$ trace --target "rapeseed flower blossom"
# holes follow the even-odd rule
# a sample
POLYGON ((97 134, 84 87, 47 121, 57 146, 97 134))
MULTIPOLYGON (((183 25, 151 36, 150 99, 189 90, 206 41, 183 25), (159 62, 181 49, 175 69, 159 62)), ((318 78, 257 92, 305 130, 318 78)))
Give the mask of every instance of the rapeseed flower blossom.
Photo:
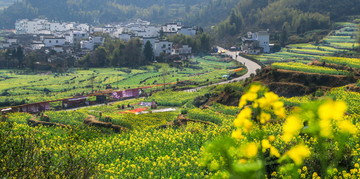
POLYGON ((343 120, 338 122, 338 126, 340 130, 340 132, 345 133, 351 134, 355 134, 357 133, 357 129, 355 125, 354 125, 348 120, 343 120))
POLYGON ((327 121, 332 119, 337 120, 341 120, 344 116, 345 111, 346 113, 347 108, 346 104, 343 102, 330 100, 326 102, 319 107, 318 112, 320 119, 323 120, 327 121))
POLYGON ((290 115, 286 120, 283 126, 283 134, 282 139, 286 142, 290 142, 293 136, 297 134, 303 127, 303 125, 301 121, 297 116, 293 115, 290 115))
POLYGON ((302 144, 300 144, 290 149, 285 155, 286 156, 287 156, 294 161, 295 164, 299 166, 302 165, 304 159, 310 156, 311 154, 310 150, 309 149, 306 145, 302 144))
POLYGON ((253 158, 257 155, 258 149, 258 145, 257 147, 256 143, 252 142, 253 143, 249 143, 246 147, 246 148, 245 152, 247 157, 249 158, 253 158))
POLYGON ((269 136, 269 140, 270 142, 274 142, 276 138, 274 137, 276 136, 273 135, 269 136))
POLYGON ((264 124, 270 120, 271 119, 271 115, 265 112, 261 112, 260 117, 260 121, 263 125, 264 124))
POLYGON ((246 108, 241 111, 236 119, 235 118, 234 125, 235 127, 242 128, 244 132, 246 132, 251 131, 253 127, 253 123, 251 121, 251 115, 252 111, 251 108, 246 108))
POLYGON ((232 132, 232 137, 236 139, 243 139, 246 137, 243 136, 241 131, 240 130, 236 130, 232 132))

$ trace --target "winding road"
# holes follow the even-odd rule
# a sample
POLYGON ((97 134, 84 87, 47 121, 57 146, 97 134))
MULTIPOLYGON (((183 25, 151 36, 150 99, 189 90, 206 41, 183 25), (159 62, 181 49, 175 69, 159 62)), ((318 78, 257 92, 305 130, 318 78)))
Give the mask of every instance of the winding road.
POLYGON ((195 92, 203 88, 210 86, 223 84, 230 83, 236 81, 241 81, 246 79, 250 77, 252 73, 253 74, 256 74, 256 70, 261 68, 262 67, 258 64, 250 60, 238 55, 239 51, 230 51, 226 50, 223 48, 218 46, 218 51, 225 51, 225 54, 229 55, 234 59, 235 59, 243 64, 247 67, 248 71, 247 73, 240 77, 232 79, 232 80, 225 81, 213 84, 207 86, 203 86, 191 89, 185 90, 185 92, 195 92))

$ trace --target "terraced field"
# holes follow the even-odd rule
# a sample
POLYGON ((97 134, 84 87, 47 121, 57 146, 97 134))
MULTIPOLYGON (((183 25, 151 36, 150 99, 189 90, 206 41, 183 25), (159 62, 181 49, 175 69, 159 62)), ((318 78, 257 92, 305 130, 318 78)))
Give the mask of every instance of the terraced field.
POLYGON ((284 62, 293 61, 298 62, 305 63, 309 62, 313 60, 317 60, 325 56, 333 56, 337 53, 345 52, 351 50, 355 48, 359 45, 356 41, 357 25, 359 24, 353 23, 345 23, 336 23, 337 30, 333 31, 330 35, 325 38, 318 44, 307 43, 303 44, 292 44, 283 49, 279 52, 271 54, 265 54, 259 55, 254 57, 259 60, 265 64, 270 64, 276 62, 284 62))
MULTIPOLYGON (((337 54, 350 52, 360 45, 356 42, 356 36, 358 29, 358 23, 336 23, 337 30, 334 31, 317 44, 308 43, 302 44, 292 44, 283 49, 279 52, 270 54, 264 54, 254 57, 265 64, 270 65, 278 69, 282 69, 315 73, 339 75, 349 74, 348 70, 343 71, 336 69, 341 67, 343 69, 346 67, 358 69, 360 68, 360 59, 336 57, 337 54), (310 65, 311 61, 319 61, 323 63, 322 65, 326 65, 328 68, 321 67, 310 65), (335 69, 330 69, 335 67, 337 68, 335 69)), ((351 73, 355 71, 350 68, 351 73)), ((312 63, 318 65, 320 63, 312 63)), ((357 69, 354 73, 358 73, 357 69)))
MULTIPOLYGON (((27 74, 23 71, 7 70, 0 70, 0 106, 7 106, 24 103, 30 103, 49 100, 60 99, 66 97, 70 97, 76 94, 86 94, 93 90, 103 90, 109 85, 114 88, 123 89, 133 88, 156 85, 164 83, 164 78, 162 77, 161 68, 166 68, 168 72, 165 78, 165 83, 172 83, 180 81, 189 81, 194 84, 201 85, 218 82, 225 80, 222 76, 232 74, 234 69, 243 67, 235 61, 225 61, 221 58, 209 56, 192 59, 186 66, 174 67, 170 67, 165 64, 155 64, 151 66, 142 67, 141 69, 110 68, 82 70, 78 69, 68 73, 60 74, 27 74)), ((247 71, 245 70, 236 73, 239 75, 243 74, 247 71)))

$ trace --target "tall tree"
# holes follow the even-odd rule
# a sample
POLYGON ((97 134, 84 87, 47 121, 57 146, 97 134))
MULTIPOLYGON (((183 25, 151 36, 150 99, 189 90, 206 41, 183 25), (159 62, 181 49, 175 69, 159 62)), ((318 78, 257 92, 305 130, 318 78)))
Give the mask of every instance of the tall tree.
POLYGON ((20 46, 18 46, 17 50, 16 48, 16 53, 15 55, 18 60, 18 67, 21 68, 22 68, 24 59, 24 55, 23 48, 20 46))
POLYGON ((133 67, 145 65, 143 58, 142 48, 142 44, 139 38, 136 39, 132 39, 128 41, 126 46, 125 49, 126 53, 125 56, 125 60, 127 64, 127 66, 133 67))
POLYGON ((151 41, 147 41, 145 44, 144 49, 143 51, 145 60, 149 62, 152 62, 154 58, 154 53, 152 45, 150 42, 151 41))
POLYGON ((280 42, 282 47, 284 47, 286 44, 288 35, 289 27, 288 23, 286 22, 285 21, 282 27, 282 30, 280 38, 280 42))

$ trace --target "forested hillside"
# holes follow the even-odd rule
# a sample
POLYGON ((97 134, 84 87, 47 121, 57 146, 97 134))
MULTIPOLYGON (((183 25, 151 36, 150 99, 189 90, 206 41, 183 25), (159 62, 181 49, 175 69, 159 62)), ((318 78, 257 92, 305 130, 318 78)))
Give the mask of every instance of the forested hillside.
POLYGON ((13 28, 14 24, 17 19, 27 18, 46 17, 52 20, 69 21, 75 21, 91 23, 107 23, 125 21, 130 19, 139 18, 150 21, 154 23, 164 23, 179 20, 184 21, 186 25, 198 25, 200 24, 206 26, 214 25, 225 19, 229 14, 230 10, 237 4, 239 0, 69 0, 65 1, 49 0, 26 0, 17 2, 8 8, 3 10, 0 14, 0 28, 13 28))
POLYGON ((216 31, 217 35, 220 37, 227 35, 235 35, 246 30, 259 29, 269 29, 275 31, 277 30, 290 32, 298 34, 304 33, 311 30, 318 29, 329 29, 331 25, 331 22, 340 20, 346 16, 360 14, 360 0, 345 0, 341 1, 333 0, 241 0, 236 7, 232 9, 232 12, 228 18, 217 26, 216 31))

